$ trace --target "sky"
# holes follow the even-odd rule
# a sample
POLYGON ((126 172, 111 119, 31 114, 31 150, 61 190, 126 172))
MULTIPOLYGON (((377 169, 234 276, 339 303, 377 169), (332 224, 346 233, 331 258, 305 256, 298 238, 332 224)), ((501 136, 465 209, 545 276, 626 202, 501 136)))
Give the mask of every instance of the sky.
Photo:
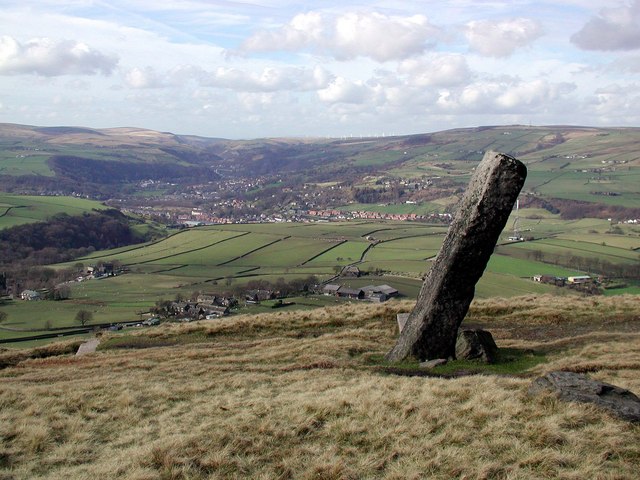
POLYGON ((225 138, 382 136, 431 132, 461 127, 520 124, 545 125, 640 126, 640 0, 387 0, 383 1, 195 0, 0 0, 0 122, 47 126, 64 125, 100 128, 129 126, 186 134, 225 138))

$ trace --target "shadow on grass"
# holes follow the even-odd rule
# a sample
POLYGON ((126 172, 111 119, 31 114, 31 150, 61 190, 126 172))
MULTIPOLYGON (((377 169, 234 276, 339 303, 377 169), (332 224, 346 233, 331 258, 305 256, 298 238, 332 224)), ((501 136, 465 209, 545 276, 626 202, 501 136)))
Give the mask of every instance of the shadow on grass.
POLYGON ((365 360, 367 365, 382 373, 393 375, 448 378, 456 378, 471 375, 493 375, 528 376, 528 371, 537 365, 548 360, 543 353, 533 351, 529 349, 503 348, 498 351, 496 363, 489 364, 474 360, 452 360, 445 364, 431 369, 421 368, 418 360, 412 359, 394 363, 387 362, 382 355, 370 355, 365 360))

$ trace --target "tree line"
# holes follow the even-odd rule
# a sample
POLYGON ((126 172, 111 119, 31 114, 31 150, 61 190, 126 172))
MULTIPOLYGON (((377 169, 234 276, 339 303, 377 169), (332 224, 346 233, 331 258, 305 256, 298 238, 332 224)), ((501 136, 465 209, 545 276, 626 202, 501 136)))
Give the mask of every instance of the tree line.
POLYGON ((74 216, 63 213, 51 217, 48 221, 16 226, 0 231, 0 271, 4 272, 3 281, 6 287, 12 286, 21 289, 51 288, 58 284, 74 278, 78 272, 78 268, 62 269, 54 269, 43 265, 70 261, 98 250, 114 248, 142 242, 146 240, 131 228, 130 219, 117 210, 110 209, 74 216))

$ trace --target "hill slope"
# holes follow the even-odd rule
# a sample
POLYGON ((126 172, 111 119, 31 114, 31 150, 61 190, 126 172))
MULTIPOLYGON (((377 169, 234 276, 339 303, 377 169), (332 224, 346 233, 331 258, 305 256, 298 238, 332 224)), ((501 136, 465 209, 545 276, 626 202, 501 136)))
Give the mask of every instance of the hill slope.
POLYGON ((427 134, 381 138, 317 139, 266 139, 239 141, 176 135, 134 128, 94 129, 75 127, 40 127, 0 124, 0 189, 21 192, 87 192, 102 198, 126 193, 126 186, 147 180, 186 184, 199 184, 224 178, 253 178, 266 175, 286 175, 293 183, 336 181, 367 185, 367 177, 388 176, 404 178, 441 177, 463 185, 485 151, 491 149, 514 155, 527 163, 530 173, 525 190, 539 195, 640 208, 640 193, 637 188, 640 177, 640 157, 636 147, 640 139, 640 128, 600 128, 565 126, 531 127, 515 125, 458 129, 427 134))
MULTIPOLYGON (((263 315, 163 328, 137 336, 106 336, 97 353, 81 357, 60 356, 25 361, 22 353, 4 353, 0 361, 20 364, 0 371, 0 449, 0 474, 4 478, 256 478, 336 479, 341 478, 634 478, 640 466, 640 427, 617 420, 592 407, 527 396, 528 376, 559 368, 590 372, 593 376, 640 392, 639 306, 636 297, 594 300, 523 297, 512 302, 476 301, 466 322, 488 327, 512 359, 503 365, 526 376, 481 375, 446 378, 415 377, 393 374, 379 359, 395 341, 395 312, 411 308, 407 303, 263 315)), ((405 372, 412 373, 416 367, 408 364, 405 372)))

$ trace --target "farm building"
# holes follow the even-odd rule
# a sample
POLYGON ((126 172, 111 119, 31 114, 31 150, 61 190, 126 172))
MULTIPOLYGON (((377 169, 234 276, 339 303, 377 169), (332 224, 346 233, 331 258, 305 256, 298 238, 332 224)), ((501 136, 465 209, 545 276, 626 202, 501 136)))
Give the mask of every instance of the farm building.
POLYGON ((203 313, 208 320, 218 318, 229 314, 229 308, 220 306, 211 306, 203 309, 203 313))
POLYGON ((252 290, 248 291, 245 295, 245 301, 248 303, 259 303, 260 301, 269 300, 276 298, 277 294, 271 290, 266 290, 258 289, 256 290, 252 290))
POLYGON ((571 284, 581 284, 588 283, 592 281, 591 277, 587 275, 582 275, 584 276, 571 276, 567 278, 568 283, 571 284))
POLYGON ((554 285, 559 286, 564 286, 567 280, 565 277, 561 277, 550 275, 535 275, 533 278, 534 281, 542 283, 554 285))
POLYGON ((399 293, 398 290, 388 285, 384 284, 384 285, 373 286, 373 285, 366 286, 362 288, 365 293, 365 299, 375 302, 384 302, 392 297, 398 296, 399 293))
POLYGON ((337 295, 338 291, 341 287, 340 285, 334 284, 328 284, 323 287, 322 293, 325 295, 337 295))
POLYGON ((361 274, 360 270, 357 266, 351 265, 343 268, 341 272, 341 276, 350 277, 359 277, 361 274))
POLYGON ((345 298, 364 299, 375 302, 384 302, 390 298, 399 295, 398 290, 388 285, 383 285, 375 286, 371 285, 355 289, 335 284, 328 284, 324 286, 322 293, 325 295, 336 296, 345 298))
POLYGON ((364 291, 360 288, 354 289, 345 287, 341 287, 336 294, 340 297, 356 299, 363 299, 365 295, 364 291))
POLYGON ((39 292, 32 290, 24 290, 20 295, 21 300, 30 301, 41 300, 41 295, 39 292))

